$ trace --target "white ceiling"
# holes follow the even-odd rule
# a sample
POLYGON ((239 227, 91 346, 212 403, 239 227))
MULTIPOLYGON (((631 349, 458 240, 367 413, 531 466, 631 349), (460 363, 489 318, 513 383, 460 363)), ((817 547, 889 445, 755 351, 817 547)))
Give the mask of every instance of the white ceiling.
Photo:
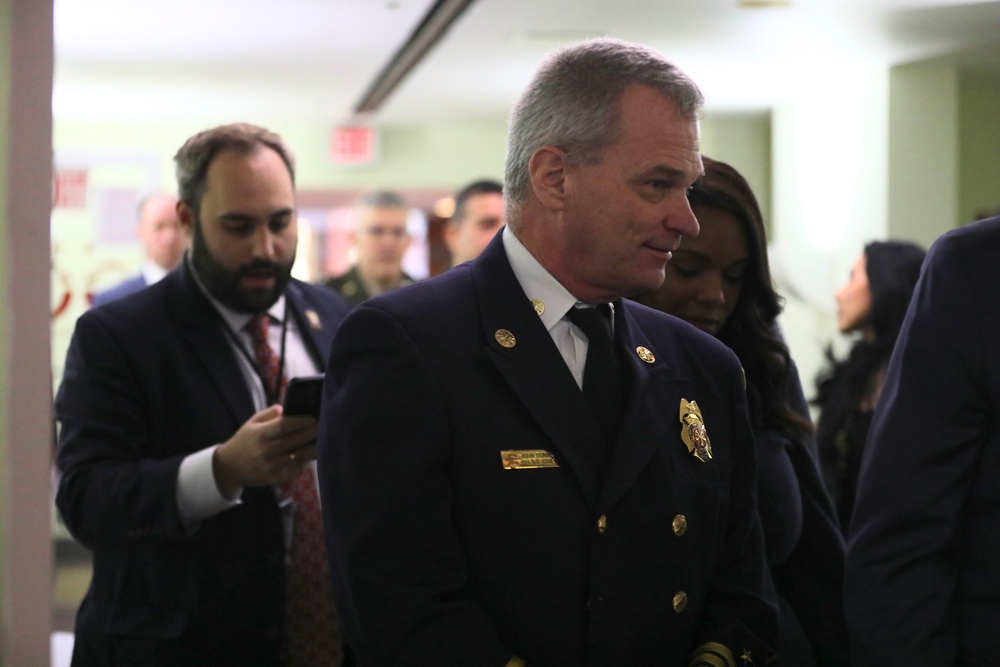
MULTIPOLYGON (((502 119, 544 55, 559 45, 592 36, 610 36, 642 42, 656 48, 691 74, 705 92, 709 110, 757 110, 773 106, 803 72, 850 63, 877 67, 931 58, 949 59, 971 67, 1000 68, 1000 3, 947 0, 793 0, 784 7, 747 8, 732 0, 476 0, 374 116, 375 124, 415 124, 502 119)), ((96 118, 185 118, 266 121, 280 118, 345 122, 369 85, 435 1, 425 0, 55 0, 56 73, 53 108, 57 119, 96 118)))

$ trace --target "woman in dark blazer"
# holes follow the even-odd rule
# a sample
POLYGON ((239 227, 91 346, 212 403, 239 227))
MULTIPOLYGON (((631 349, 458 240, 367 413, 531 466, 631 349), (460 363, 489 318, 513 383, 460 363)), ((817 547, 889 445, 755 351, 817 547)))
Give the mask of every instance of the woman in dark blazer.
POLYGON ((725 342, 739 356, 746 375, 748 406, 756 444, 758 507, 764 531, 766 555, 779 598, 781 630, 778 664, 800 667, 849 665, 847 638, 841 594, 844 563, 844 547, 830 499, 826 493, 819 472, 812 425, 797 372, 776 323, 782 304, 771 283, 762 215, 748 183, 732 166, 704 157, 705 174, 692 188, 688 197, 702 230, 697 238, 684 238, 667 267, 665 283, 659 290, 638 295, 636 300, 680 318, 725 342))

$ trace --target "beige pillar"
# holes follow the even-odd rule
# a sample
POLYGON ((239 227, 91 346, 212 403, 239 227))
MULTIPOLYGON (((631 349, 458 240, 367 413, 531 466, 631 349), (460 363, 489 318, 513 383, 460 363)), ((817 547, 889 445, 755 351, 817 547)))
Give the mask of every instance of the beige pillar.
POLYGON ((52 622, 52 563, 50 467, 52 441, 51 388, 49 347, 49 296, 50 274, 49 225, 52 191, 52 131, 51 98, 53 75, 53 0, 0 0, 0 171, 0 382, 0 663, 8 667, 43 667, 49 663, 49 645, 52 622))

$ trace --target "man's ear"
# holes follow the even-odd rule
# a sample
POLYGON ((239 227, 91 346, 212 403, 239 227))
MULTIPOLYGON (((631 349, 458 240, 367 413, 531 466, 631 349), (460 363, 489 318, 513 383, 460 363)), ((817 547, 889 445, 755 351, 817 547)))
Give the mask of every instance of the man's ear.
POLYGON ((189 239, 193 236, 193 232, 195 215, 193 210, 185 200, 178 200, 176 206, 176 210, 178 217, 185 232, 189 239))
POLYGON ((532 187, 537 199, 544 208, 552 210, 563 210, 565 202, 565 183, 567 167, 566 155, 563 150, 555 146, 545 145, 536 150, 529 161, 528 169, 532 187))
POLYGON ((458 240, 459 223, 455 223, 454 221, 449 221, 445 223, 443 230, 443 241, 453 257, 457 250, 458 240))

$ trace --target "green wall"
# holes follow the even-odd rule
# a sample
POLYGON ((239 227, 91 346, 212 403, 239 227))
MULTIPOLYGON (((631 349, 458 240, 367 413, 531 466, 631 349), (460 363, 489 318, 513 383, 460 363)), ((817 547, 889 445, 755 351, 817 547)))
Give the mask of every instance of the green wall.
POLYGON ((753 114, 709 114, 702 123, 702 151, 704 155, 726 162, 735 168, 746 178, 758 200, 765 221, 770 233, 772 208, 771 139, 771 114, 767 112, 753 114))
POLYGON ((959 76, 957 68, 948 64, 916 63, 893 68, 890 73, 888 208, 889 212, 888 231, 891 238, 906 239, 929 245, 940 233, 957 225, 959 221, 959 151, 958 134, 959 102, 959 76))
POLYGON ((958 220, 959 224, 975 220, 985 213, 1000 214, 1000 121, 1000 74, 977 71, 966 71, 960 75, 959 108, 959 148, 961 157, 959 167, 959 203, 958 220))
POLYGON ((1000 74, 960 68, 952 63, 929 61, 892 68, 890 85, 889 233, 891 237, 912 239, 929 246, 942 232, 974 220, 982 213, 1000 210, 1000 74))
MULTIPOLYGON (((297 187, 303 190, 385 187, 404 189, 437 188, 457 188, 474 178, 485 177, 502 178, 505 128, 503 123, 463 124, 417 127, 400 126, 381 128, 379 132, 379 156, 374 164, 354 167, 334 165, 328 156, 332 125, 318 122, 294 122, 264 119, 251 121, 281 134, 295 155, 297 166, 297 187)), ((73 151, 102 152, 148 152, 156 155, 160 165, 161 187, 170 191, 175 190, 172 157, 187 138, 197 132, 223 122, 216 119, 201 121, 57 121, 54 127, 54 143, 57 157, 73 151)))
MULTIPOLYGON (((328 152, 332 127, 329 123, 264 120, 251 121, 280 133, 295 153, 297 165, 297 186, 303 190, 385 187, 404 189, 454 189, 475 178, 484 177, 502 179, 506 130, 505 122, 414 126, 390 126, 379 129, 379 156, 374 164, 352 167, 333 165, 328 152)), ((108 154, 145 152, 155 155, 160 167, 160 188, 175 190, 172 156, 188 136, 224 121, 213 119, 202 121, 62 121, 55 119, 54 144, 57 157, 79 151, 108 154)), ((703 123, 703 146, 705 153, 733 163, 742 171, 759 192, 765 205, 769 199, 770 183, 769 158, 769 121, 766 113, 748 116, 726 115, 706 118, 703 123)))

